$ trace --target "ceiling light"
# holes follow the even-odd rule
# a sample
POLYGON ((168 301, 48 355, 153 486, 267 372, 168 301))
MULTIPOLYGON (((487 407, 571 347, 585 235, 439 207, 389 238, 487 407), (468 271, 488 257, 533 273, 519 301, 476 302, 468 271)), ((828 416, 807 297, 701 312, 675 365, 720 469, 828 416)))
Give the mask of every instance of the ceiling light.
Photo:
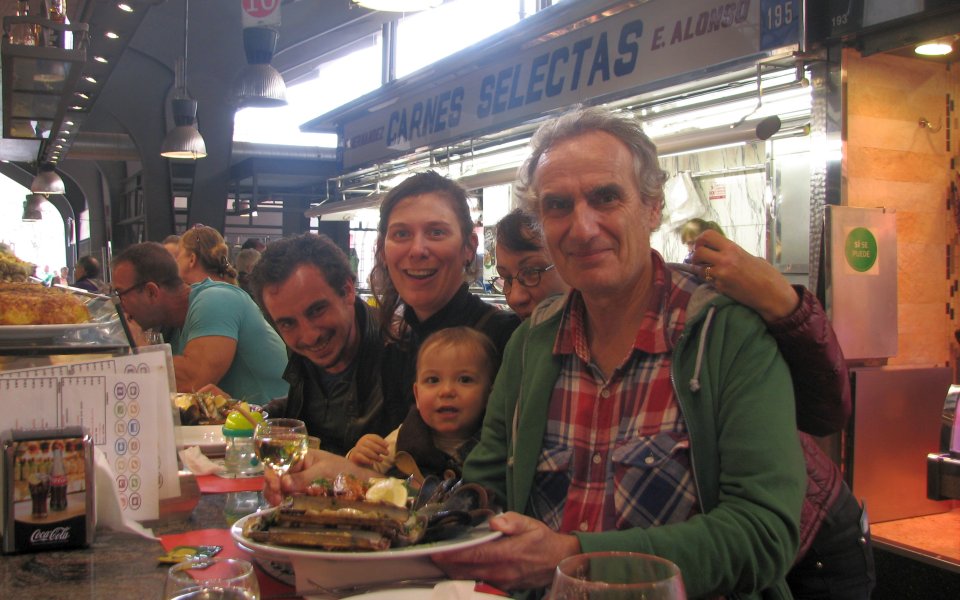
POLYGON ((75 92, 75 95, 83 99, 89 99, 89 95, 86 94, 81 92, 75 92))
POLYGON ((189 25, 189 0, 185 0, 184 21, 184 55, 178 58, 175 71, 176 79, 174 95, 171 105, 175 127, 169 131, 163 141, 160 151, 161 156, 168 158, 195 160, 207 156, 204 139, 195 125, 197 102, 188 95, 186 80, 186 70, 188 51, 189 25))
POLYGON ((97 81, 94 77, 87 75, 89 76, 84 76, 83 78, 90 83, 95 84, 97 83, 97 81))
POLYGON ((23 208, 22 221, 38 221, 42 219, 42 212, 40 207, 43 200, 43 196, 38 194, 28 194, 23 204, 23 208))
POLYGON ((930 42, 919 45, 915 48, 915 53, 924 56, 943 56, 951 53, 953 49, 951 44, 944 42, 930 42))
POLYGON ((125 12, 132 13, 134 10, 132 6, 126 3, 121 2, 117 4, 117 7, 121 10, 125 12))
POLYGON ((372 10, 391 12, 413 12, 437 7, 442 4, 443 0, 352 0, 353 4, 372 10))
POLYGON ((106 64, 110 61, 104 57, 100 56, 95 56, 94 59, 95 61, 106 64))
POLYGON ((244 49, 248 63, 235 80, 233 94, 238 107, 275 107, 287 105, 286 86, 282 76, 270 63, 275 50, 279 35, 276 29, 265 27, 250 27, 243 30, 244 49))
POLYGON ((40 166, 39 171, 31 183, 30 190, 35 194, 49 195, 52 194, 65 194, 65 189, 64 182, 56 172, 54 165, 50 163, 45 163, 40 166))
POLYGON ((197 106, 197 102, 191 98, 174 98, 172 102, 172 110, 176 126, 167 134, 163 141, 160 153, 163 157, 179 159, 190 159, 195 160, 207 156, 204 140, 194 124, 197 106))
POLYGON ((108 31, 104 33, 105 37, 109 38, 110 39, 119 39, 120 36, 114 32, 110 31, 108 31))

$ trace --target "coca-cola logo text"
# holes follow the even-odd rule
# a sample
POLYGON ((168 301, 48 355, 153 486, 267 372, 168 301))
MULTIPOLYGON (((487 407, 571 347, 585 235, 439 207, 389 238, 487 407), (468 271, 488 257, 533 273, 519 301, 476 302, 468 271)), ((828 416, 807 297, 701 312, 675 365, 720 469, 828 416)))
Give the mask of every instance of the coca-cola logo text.
POLYGON ((41 543, 48 543, 62 541, 68 541, 70 534, 70 527, 56 527, 56 528, 45 530, 38 529, 34 530, 30 536, 30 542, 34 544, 41 543))

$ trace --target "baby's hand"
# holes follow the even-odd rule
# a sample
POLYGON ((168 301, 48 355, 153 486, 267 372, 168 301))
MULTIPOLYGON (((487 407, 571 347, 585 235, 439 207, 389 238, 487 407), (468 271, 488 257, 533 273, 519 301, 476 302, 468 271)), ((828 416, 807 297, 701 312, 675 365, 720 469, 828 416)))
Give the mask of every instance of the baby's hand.
POLYGON ((371 467, 380 462, 383 458, 387 456, 389 449, 387 443, 381 436, 374 434, 367 434, 360 438, 354 448, 348 453, 347 457, 355 464, 366 467, 371 467))

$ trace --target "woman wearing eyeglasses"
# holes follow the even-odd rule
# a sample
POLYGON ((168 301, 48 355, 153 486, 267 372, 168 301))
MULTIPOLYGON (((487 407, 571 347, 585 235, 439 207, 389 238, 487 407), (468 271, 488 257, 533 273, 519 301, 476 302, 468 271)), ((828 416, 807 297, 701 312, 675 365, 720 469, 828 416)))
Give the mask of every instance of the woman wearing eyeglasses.
POLYGON ((496 227, 496 268, 499 276, 490 281, 494 288, 505 295, 508 304, 521 319, 526 319, 540 302, 549 296, 565 293, 568 289, 567 284, 558 275, 543 246, 538 224, 534 216, 518 208, 501 219, 496 227))

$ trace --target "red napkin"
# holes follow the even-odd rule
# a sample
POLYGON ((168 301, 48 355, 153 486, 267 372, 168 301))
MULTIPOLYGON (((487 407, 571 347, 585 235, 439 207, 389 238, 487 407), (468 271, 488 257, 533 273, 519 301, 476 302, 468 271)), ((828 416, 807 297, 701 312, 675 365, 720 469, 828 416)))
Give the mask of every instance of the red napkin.
POLYGON ((239 549, 230 534, 229 530, 221 529, 203 529, 180 534, 174 534, 159 536, 164 549, 168 552, 177 546, 219 545, 223 549, 215 556, 230 558, 238 558, 251 561, 254 565, 260 588, 261 596, 280 594, 295 593, 294 587, 281 582, 263 571, 250 554, 239 549))
POLYGON ((262 491, 264 487, 264 479, 262 476, 246 478, 229 479, 214 475, 197 475, 195 477, 200 493, 222 493, 248 491, 262 491))

